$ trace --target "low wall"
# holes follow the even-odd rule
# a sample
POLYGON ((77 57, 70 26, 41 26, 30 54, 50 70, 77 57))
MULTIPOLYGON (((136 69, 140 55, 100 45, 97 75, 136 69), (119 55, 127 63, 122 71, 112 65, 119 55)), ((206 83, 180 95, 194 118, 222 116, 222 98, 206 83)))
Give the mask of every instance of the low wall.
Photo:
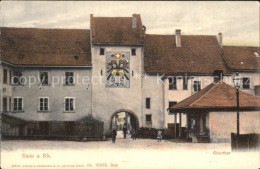
POLYGON ((238 151, 240 150, 245 151, 258 150, 260 145, 260 134, 254 134, 256 133, 250 134, 246 134, 238 135, 235 133, 231 133, 231 145, 232 151, 238 151))
MULTIPOLYGON (((231 142, 231 133, 236 133, 237 129, 237 123, 236 121, 237 117, 237 113, 235 112, 210 112, 209 115, 210 141, 213 142, 231 142)), ((260 112, 258 111, 252 111, 250 112, 240 112, 240 134, 259 133, 260 133, 260 112)))

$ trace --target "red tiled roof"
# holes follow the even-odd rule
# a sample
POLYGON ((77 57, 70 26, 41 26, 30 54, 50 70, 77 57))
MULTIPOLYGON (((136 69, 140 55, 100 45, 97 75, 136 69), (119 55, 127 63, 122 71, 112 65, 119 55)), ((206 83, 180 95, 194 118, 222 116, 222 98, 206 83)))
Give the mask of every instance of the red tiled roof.
POLYGON ((223 46, 224 55, 224 59, 231 70, 260 70, 260 47, 255 47, 235 46, 223 46), (258 52, 259 57, 256 57, 256 55, 258 52))
POLYGON ((35 65, 58 66, 91 66, 91 58, 90 35, 90 30, 70 29, 53 29, 19 28, 1 28, 1 60, 9 63, 23 65, 35 65))
MULTIPOLYGON (((214 110, 223 109, 235 109, 237 105, 236 90, 235 88, 221 81, 217 82, 219 83, 213 84, 213 83, 209 85, 200 91, 189 97, 185 99, 173 106, 168 109, 174 112, 175 112, 187 110, 198 109, 210 109, 214 110)), ((260 98, 254 96, 240 90, 239 95, 239 100, 240 108, 241 110, 246 109, 260 109, 260 98)))
POLYGON ((91 21, 92 41, 93 43, 104 44, 113 44, 134 45, 139 45, 143 44, 142 40, 142 36, 144 32, 142 28, 142 24, 140 15, 138 14, 133 14, 137 19, 137 26, 136 28, 132 28, 132 17, 93 17, 93 15, 91 15, 91 21))
POLYGON ((222 54, 222 50, 217 41, 216 36, 196 35, 181 35, 181 47, 176 47, 175 36, 173 35, 152 35, 148 34, 145 38, 144 62, 145 72, 149 73, 178 74, 188 73, 201 74, 212 74, 216 70, 223 70, 224 74, 229 72, 221 56, 222 54))

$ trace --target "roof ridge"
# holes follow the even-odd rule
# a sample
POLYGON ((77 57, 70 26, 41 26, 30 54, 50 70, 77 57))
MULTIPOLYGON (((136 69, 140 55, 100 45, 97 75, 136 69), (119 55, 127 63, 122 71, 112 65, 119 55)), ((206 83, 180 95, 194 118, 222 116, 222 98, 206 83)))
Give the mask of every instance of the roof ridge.
MULTIPOLYGON (((191 104, 189 105, 192 106, 193 105, 200 100, 211 91, 217 87, 217 85, 223 85, 223 84, 229 87, 231 87, 231 86, 222 81, 219 81, 218 83, 214 85, 214 83, 210 83, 213 84, 213 87, 207 91, 200 97, 191 104)), ((253 96, 255 98, 259 98, 257 96, 250 94, 241 90, 240 91, 241 93, 239 94, 241 94, 252 97, 253 96)))
MULTIPOLYGON (((214 85, 214 83, 209 84, 214 86, 212 86, 212 87, 201 96, 193 102, 191 102, 193 103, 189 105, 189 107, 193 105, 197 102, 203 98, 201 97, 203 97, 207 94, 212 90, 215 88, 217 87, 215 86, 219 85, 220 82, 216 83, 218 84, 216 85, 214 85)), ((209 86, 210 85, 206 86, 209 87, 209 86)), ((223 81, 223 83, 224 83, 224 82, 223 81)), ((205 89, 206 91, 206 88, 205 89)))
MULTIPOLYGON (((151 36, 149 35, 156 36, 175 36, 175 34, 156 34, 146 33, 146 35, 151 36)), ((210 37, 214 37, 217 35, 199 35, 187 34, 183 34, 180 36, 199 36, 210 37)))
POLYGON ((93 16, 93 18, 133 18, 131 17, 127 16, 129 17, 125 16, 117 16, 119 17, 115 16, 107 16, 109 17, 103 16, 93 16))
POLYGON ((238 47, 242 48, 240 47, 247 48, 260 48, 260 46, 239 46, 229 45, 231 46, 227 45, 223 45, 223 47, 238 47))
POLYGON ((74 28, 38 28, 24 27, 1 27, 0 25, 0 29, 27 29, 42 30, 89 30, 91 29, 87 29, 79 28, 80 29, 74 28))

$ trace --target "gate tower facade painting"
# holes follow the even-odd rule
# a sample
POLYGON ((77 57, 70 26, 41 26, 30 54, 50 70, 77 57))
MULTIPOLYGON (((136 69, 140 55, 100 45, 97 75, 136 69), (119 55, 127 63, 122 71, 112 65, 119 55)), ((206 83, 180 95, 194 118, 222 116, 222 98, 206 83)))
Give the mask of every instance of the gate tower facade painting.
POLYGON ((129 87, 130 85, 129 68, 130 70, 130 56, 129 52, 107 52, 106 57, 106 87, 129 87))

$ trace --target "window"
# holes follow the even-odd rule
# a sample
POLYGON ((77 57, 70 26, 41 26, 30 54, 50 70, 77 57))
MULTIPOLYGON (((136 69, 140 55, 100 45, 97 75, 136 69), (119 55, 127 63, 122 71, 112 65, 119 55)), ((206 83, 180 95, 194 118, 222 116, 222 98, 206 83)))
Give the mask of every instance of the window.
POLYGON ((175 101, 169 101, 169 108, 176 104, 178 103, 175 101))
POLYGON ((66 85, 73 85, 74 83, 74 73, 72 72, 65 72, 66 80, 66 85))
POLYGON ((183 77, 183 90, 188 90, 188 78, 187 77, 183 77))
POLYGON ((193 84, 193 91, 196 92, 201 90, 201 81, 194 81, 193 84))
POLYGON ((150 98, 146 98, 146 109, 150 109, 150 98))
POLYGON ((250 78, 246 77, 243 77, 243 89, 250 89, 250 78))
POLYGON ((74 106, 75 103, 73 102, 75 101, 74 98, 65 98, 65 111, 74 111, 75 107, 74 106))
POLYGON ((48 85, 48 72, 40 72, 40 76, 41 84, 44 85, 48 85))
POLYGON ((152 120, 152 115, 146 115, 146 122, 151 122, 152 120))
POLYGON ((9 70, 9 84, 12 84, 12 72, 13 71, 9 70))
POLYGON ((22 72, 20 71, 14 71, 13 74, 13 82, 12 83, 16 85, 21 85, 22 81, 21 83, 22 72))
POLYGON ((146 115, 146 120, 145 118, 146 122, 146 127, 151 128, 152 126, 152 115, 146 115))
POLYGON ((4 97, 3 100, 3 112, 7 112, 7 97, 4 97))
POLYGON ((3 83, 6 84, 7 84, 7 79, 8 73, 7 69, 4 69, 3 79, 3 83))
POLYGON ((39 111, 48 111, 49 109, 49 98, 45 97, 41 97, 40 99, 39 97, 39 111))
POLYGON ((177 90, 177 78, 175 77, 168 77, 169 86, 169 90, 177 90))
POLYGON ((100 55, 104 55, 105 53, 105 52, 104 48, 100 48, 100 55))
POLYGON ((11 101, 11 97, 9 97, 9 111, 11 111, 11 104, 12 106, 11 101))
POLYGON ((136 49, 134 48, 132 49, 131 50, 131 54, 132 56, 136 56, 136 49))
POLYGON ((21 98, 14 98, 14 100, 13 107, 14 105, 13 110, 16 111, 22 111, 23 109, 23 99, 21 98))

